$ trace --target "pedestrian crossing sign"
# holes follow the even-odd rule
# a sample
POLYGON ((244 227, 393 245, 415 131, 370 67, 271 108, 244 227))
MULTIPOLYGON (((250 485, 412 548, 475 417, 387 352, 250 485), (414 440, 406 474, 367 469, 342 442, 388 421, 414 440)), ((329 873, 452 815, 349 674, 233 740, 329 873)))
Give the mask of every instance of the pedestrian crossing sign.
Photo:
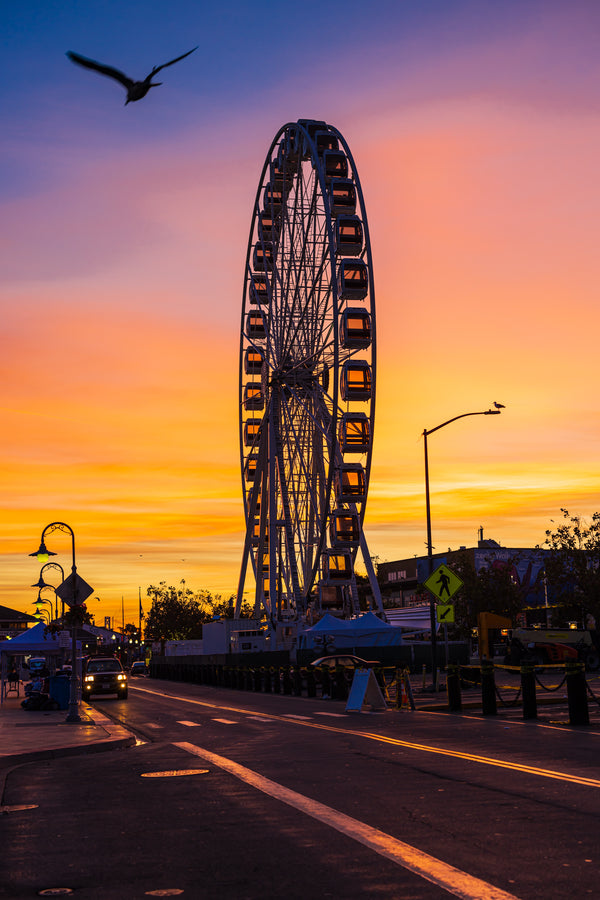
POLYGON ((427 579, 423 584, 440 602, 449 601, 464 583, 456 573, 446 565, 442 563, 435 570, 427 579))

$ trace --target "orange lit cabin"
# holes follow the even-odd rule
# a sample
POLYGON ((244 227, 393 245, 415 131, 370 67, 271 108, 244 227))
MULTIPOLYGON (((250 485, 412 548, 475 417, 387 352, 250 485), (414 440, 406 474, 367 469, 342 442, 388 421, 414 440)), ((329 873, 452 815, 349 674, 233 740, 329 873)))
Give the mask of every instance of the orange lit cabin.
POLYGON ((369 282, 368 270, 366 265, 361 259, 345 259, 341 260, 338 272, 338 297, 342 300, 361 300, 365 298, 368 292, 369 282))
POLYGON ((353 181, 350 179, 339 178, 330 180, 329 197, 332 215, 337 216, 343 214, 354 214, 356 206, 356 190, 353 181))
POLYGON ((326 586, 332 584, 346 584, 351 582, 353 573, 351 557, 349 552, 344 550, 325 550, 321 556, 321 569, 322 581, 326 586))
POLYGON ((263 578, 262 587, 262 591, 264 599, 268 601, 270 598, 270 580, 268 575, 263 578))
POLYGON ((245 446, 250 447, 257 444, 262 423, 262 419, 256 418, 249 418, 244 423, 244 442, 245 446))
POLYGON ((265 242, 277 241, 280 229, 278 221, 273 217, 270 210, 264 210, 259 213, 258 220, 258 234, 261 240, 265 242))
POLYGON ((332 133, 328 131, 317 131, 314 136, 314 139, 318 155, 323 155, 329 151, 338 151, 339 145, 337 137, 332 133))
POLYGON ((363 466, 359 463, 344 463, 335 471, 334 478, 334 487, 335 497, 337 502, 360 503, 365 501, 366 497, 366 474, 363 466))
MULTIPOLYGON (((260 518, 255 518, 253 523, 252 538, 252 543, 256 546, 259 542, 261 530, 260 518)), ((268 541, 268 523, 265 523, 264 539, 268 541)))
POLYGON ((323 154, 323 160, 325 177, 328 181, 333 178, 341 178, 346 179, 348 175, 348 161, 343 151, 335 150, 326 150, 323 154))
POLYGON ((252 347, 248 347, 245 351, 244 358, 244 368, 245 374, 261 374, 264 357, 263 353, 257 350, 252 347))
POLYGON ((270 182, 265 186, 263 198, 263 204, 267 211, 272 211, 272 215, 280 212, 284 202, 287 193, 282 184, 274 184, 270 182))
MULTIPOLYGON (((252 511, 251 505, 252 497, 252 487, 246 493, 246 507, 249 515, 252 511)), ((261 499, 260 492, 257 493, 256 501, 254 507, 254 511, 256 515, 260 515, 261 499)))
POLYGON ((262 560, 262 567, 261 564, 261 559, 258 551, 255 555, 255 560, 256 571, 260 570, 264 575, 268 575, 269 571, 269 553, 263 553, 262 560))
POLYGON ((354 547, 358 545, 360 538, 360 527, 359 518, 357 513, 342 509, 333 511, 330 521, 330 541, 333 546, 343 546, 354 547))
POLYGON ((371 437, 370 421, 364 413, 343 413, 340 420, 338 437, 340 446, 343 453, 365 453, 370 449, 371 437))
POLYGON ((253 266, 254 270, 259 272, 272 271, 274 259, 273 243, 262 243, 260 242, 255 245, 253 253, 253 266))
POLYGON ((270 163, 270 182, 275 187, 281 188, 285 193, 289 192, 293 182, 294 174, 286 165, 284 160, 280 161, 278 157, 276 160, 270 163))
POLYGON ((254 453, 248 456, 245 463, 244 468, 244 475, 245 481, 250 483, 255 481, 257 470, 258 454, 254 453))
POLYGON ((262 410, 264 407, 264 398, 262 392, 262 388, 260 383, 249 382, 244 385, 243 402, 245 410, 262 410))
POLYGON ((361 251, 363 246, 364 234, 362 223, 358 216, 340 216, 336 219, 335 228, 335 244, 338 255, 358 256, 361 251))
POLYGON ((371 322, 370 314, 366 310, 359 308, 346 308, 342 314, 340 324, 340 338, 341 344, 344 349, 363 349, 367 347, 371 344, 372 337, 371 322))
MULTIPOLYGON (((252 502, 252 494, 253 488, 246 491, 246 507, 249 513, 252 502)), ((254 505, 254 510, 258 516, 260 513, 260 490, 256 496, 256 501, 254 505)))
POLYGON ((343 608, 344 603, 343 592, 343 588, 338 585, 331 585, 319 584, 319 604, 321 609, 334 608, 343 608))
POLYGON ((372 388, 371 369, 370 365, 365 361, 352 359, 344 362, 341 373, 340 384, 341 396, 344 401, 359 400, 365 401, 371 399, 372 388))
POLYGON ((256 305, 267 304, 269 299, 269 284, 267 275, 259 273, 252 273, 250 281, 250 288, 249 295, 251 304, 256 305))
MULTIPOLYGON (((321 131, 326 132, 327 128, 327 123, 323 121, 306 119, 298 120, 298 125, 303 127, 308 133, 311 139, 314 141, 316 137, 316 132, 321 131)), ((308 159, 311 155, 311 150, 309 142, 305 138, 303 134, 299 132, 298 136, 302 141, 301 154, 304 159, 308 159)))
POLYGON ((259 340, 266 338, 267 330, 267 316, 260 310, 251 310, 247 316, 246 329, 249 337, 259 340))
POLYGON ((296 125, 292 125, 286 132, 283 139, 280 144, 277 156, 278 163, 281 169, 285 165, 290 169, 297 169, 299 161, 300 155, 299 139, 300 135, 299 129, 296 125))

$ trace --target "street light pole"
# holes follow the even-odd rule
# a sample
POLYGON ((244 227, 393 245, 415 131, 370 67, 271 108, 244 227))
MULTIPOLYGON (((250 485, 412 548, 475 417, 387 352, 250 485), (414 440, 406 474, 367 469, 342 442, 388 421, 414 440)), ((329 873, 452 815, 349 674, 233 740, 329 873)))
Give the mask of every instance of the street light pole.
MULTIPOLYGON (((480 415, 498 415, 504 407, 502 404, 495 404, 496 408, 480 411, 461 414, 450 419, 431 429, 423 431, 424 445, 426 514, 427 540, 428 578, 433 573, 433 551, 431 525, 428 448, 428 436, 457 420, 466 417, 480 415)), ((437 671, 437 645, 435 599, 430 592, 430 619, 432 666, 432 686, 435 691, 437 671)))
MULTIPOLYGON (((62 581, 64 581, 64 569, 60 564, 52 561, 44 564, 41 569, 38 582, 31 586, 34 587, 38 587, 40 591, 45 588, 52 589, 55 593, 55 618, 58 619, 58 597, 56 594, 56 588, 52 585, 45 582, 43 576, 44 571, 49 568, 54 568, 61 571, 62 581)), ((64 618, 64 601, 62 601, 62 615, 64 618)))
POLYGON ((41 588, 39 592, 38 590, 38 595, 37 599, 33 602, 36 606, 36 613, 39 613, 39 608, 41 604, 47 604, 50 608, 50 616, 52 619, 52 611, 53 609, 52 602, 41 597, 41 588))
MULTIPOLYGON (((72 528, 64 522, 52 522, 43 529, 39 549, 35 552, 28 555, 37 557, 38 561, 46 564, 48 557, 57 555, 47 549, 44 542, 44 537, 47 532, 58 530, 68 533, 71 537, 72 555, 73 601, 73 608, 76 608, 78 591, 75 551, 75 537, 72 528)), ((80 714, 78 695, 77 657, 77 625, 71 624, 71 647, 72 667, 70 681, 69 711, 66 719, 66 723, 79 723, 84 721, 80 714)))

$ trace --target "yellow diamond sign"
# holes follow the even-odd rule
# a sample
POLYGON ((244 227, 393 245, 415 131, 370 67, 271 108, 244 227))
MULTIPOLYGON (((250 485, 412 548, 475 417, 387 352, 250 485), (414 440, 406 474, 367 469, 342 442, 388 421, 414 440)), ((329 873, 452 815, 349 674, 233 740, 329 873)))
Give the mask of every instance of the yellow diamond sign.
POLYGON ((438 624, 453 624, 455 621, 454 606, 450 604, 436 604, 436 615, 438 624))
POLYGON ((441 564, 435 570, 427 579, 424 583, 425 587, 441 602, 448 602, 462 586, 463 582, 456 573, 445 564, 441 564))

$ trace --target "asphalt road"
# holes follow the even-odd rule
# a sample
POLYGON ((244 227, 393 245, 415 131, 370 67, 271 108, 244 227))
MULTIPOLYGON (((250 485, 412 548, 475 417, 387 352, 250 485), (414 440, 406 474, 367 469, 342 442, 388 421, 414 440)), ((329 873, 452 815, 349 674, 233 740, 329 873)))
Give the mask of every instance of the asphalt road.
POLYGON ((576 730, 506 719, 424 712, 344 713, 344 704, 140 679, 130 681, 129 701, 100 701, 97 707, 127 724, 141 738, 137 747, 95 755, 51 760, 15 767, 6 777, 4 804, 24 807, 0 818, 0 896, 17 900, 69 888, 75 898, 130 900, 151 896, 183 896, 197 900, 267 900, 271 898, 372 898, 430 900, 456 896, 471 900, 532 900, 600 896, 598 826, 600 812, 599 729, 576 730))

